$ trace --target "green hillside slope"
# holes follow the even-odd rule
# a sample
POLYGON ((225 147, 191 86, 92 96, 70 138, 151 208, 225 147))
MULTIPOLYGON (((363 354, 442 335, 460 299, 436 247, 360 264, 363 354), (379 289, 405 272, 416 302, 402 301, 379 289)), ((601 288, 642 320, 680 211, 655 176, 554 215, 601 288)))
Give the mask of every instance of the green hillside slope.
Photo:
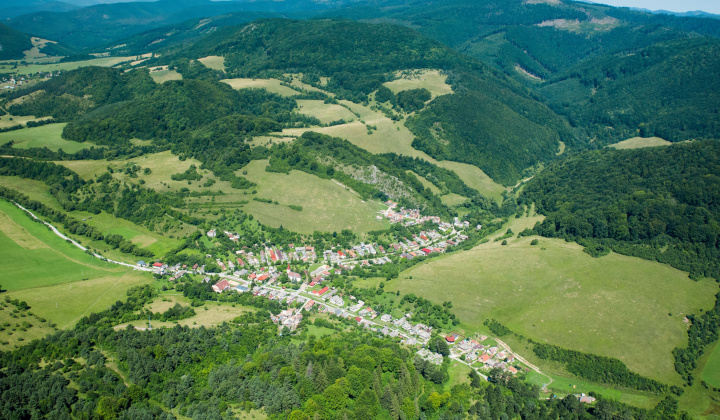
POLYGON ((24 57, 23 52, 32 48, 32 43, 29 36, 7 26, 7 25, 0 23, 0 60, 16 59, 20 59, 24 57))

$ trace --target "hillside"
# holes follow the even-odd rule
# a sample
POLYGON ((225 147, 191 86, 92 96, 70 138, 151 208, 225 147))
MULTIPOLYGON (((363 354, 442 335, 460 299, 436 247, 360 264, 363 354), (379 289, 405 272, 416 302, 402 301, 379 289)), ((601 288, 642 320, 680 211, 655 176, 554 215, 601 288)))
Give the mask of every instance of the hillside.
POLYGON ((33 46, 30 37, 4 24, 0 23, 0 50, 0 60, 19 59, 25 58, 24 57, 23 51, 30 50, 33 46))
POLYGON ((673 142, 694 139, 716 139, 720 126, 720 95, 720 79, 716 76, 720 70, 720 41, 707 38, 689 38, 654 45, 627 55, 605 56, 593 59, 544 84, 540 92, 552 99, 555 109, 568 116, 575 126, 584 127, 588 132, 590 138, 595 138, 600 145, 636 136, 649 137, 656 136, 673 142))

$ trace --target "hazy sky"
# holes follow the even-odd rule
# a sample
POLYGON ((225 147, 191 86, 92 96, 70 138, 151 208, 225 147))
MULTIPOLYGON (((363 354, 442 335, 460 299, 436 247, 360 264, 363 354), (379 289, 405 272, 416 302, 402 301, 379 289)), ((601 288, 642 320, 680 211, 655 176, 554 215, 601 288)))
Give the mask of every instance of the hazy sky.
POLYGON ((678 12, 683 12, 701 10, 709 13, 720 14, 720 0, 595 0, 592 2, 621 7, 633 7, 644 8, 652 10, 666 10, 678 12))

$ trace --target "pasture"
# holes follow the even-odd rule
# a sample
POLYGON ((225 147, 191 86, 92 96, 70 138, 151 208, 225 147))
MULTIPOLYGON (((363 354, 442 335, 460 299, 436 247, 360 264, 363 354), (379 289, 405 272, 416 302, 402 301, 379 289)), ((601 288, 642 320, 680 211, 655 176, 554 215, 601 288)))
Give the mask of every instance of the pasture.
POLYGON ((57 151, 61 149, 67 153, 74 153, 81 150, 90 148, 93 144, 89 142, 80 143, 66 140, 62 138, 62 132, 67 123, 56 123, 41 126, 0 133, 0 144, 4 144, 10 141, 14 142, 13 147, 23 149, 46 147, 53 151, 57 151))
POLYGON ((283 86, 279 80, 275 79, 262 79, 240 78, 236 78, 234 79, 225 79, 220 81, 227 84, 236 90, 249 88, 264 89, 271 93, 275 93, 284 96, 293 96, 301 93, 287 86, 283 86))
MULTIPOLYGON (((421 295, 438 303, 449 300, 454 304, 453 310, 468 328, 479 328, 487 318, 494 318, 514 331, 532 339, 580 351, 618 358, 626 363, 630 369, 643 375, 672 384, 681 384, 673 365, 672 349, 687 342, 686 326, 683 322, 684 315, 712 307, 718 286, 713 280, 691 281, 685 273, 663 264, 615 254, 596 259, 583 252, 579 245, 556 239, 539 238, 539 245, 530 246, 531 237, 509 239, 506 246, 492 241, 467 251, 431 260, 405 271, 399 280, 390 282, 388 290, 421 295)), ((534 223, 532 219, 524 218, 511 226, 516 233, 534 223)))
POLYGON ((414 71, 409 71, 397 72, 397 79, 389 82, 385 82, 384 86, 388 87, 392 92, 396 94, 402 90, 425 88, 430 92, 433 99, 438 96, 453 93, 452 87, 446 83, 447 76, 440 73, 440 70, 418 70, 414 71))
POLYGON ((331 122, 340 120, 351 121, 357 118, 356 115, 343 106, 336 104, 327 104, 320 100, 298 100, 298 112, 305 115, 317 118, 321 123, 326 124, 331 122))
POLYGON ((15 61, 7 61, 0 63, 0 74, 7 73, 14 73, 20 75, 25 75, 40 72, 53 72, 61 70, 67 71, 76 69, 82 67, 90 66, 111 67, 127 62, 133 61, 137 58, 134 56, 132 57, 105 57, 88 60, 62 63, 57 62, 37 63, 30 63, 26 65, 20 65, 13 69, 15 61))
POLYGON ((149 74, 156 84, 161 84, 168 81, 175 80, 182 80, 183 78, 181 74, 174 70, 170 70, 166 68, 159 70, 151 70, 149 74))
POLYGON ((720 346, 716 342, 714 346, 709 346, 707 350, 712 350, 709 354, 707 361, 702 371, 702 380, 712 387, 720 388, 720 346))
MULTIPOLYGON (((6 115, 0 116, 0 128, 4 128, 13 127, 19 125, 26 126, 29 121, 37 121, 44 120, 50 117, 45 117, 37 118, 31 115, 23 116, 17 116, 9 114, 4 114, 6 115)), ((7 134, 5 133, 0 133, 1 134, 7 134)))
POLYGON ((639 137, 635 137, 607 146, 608 148, 623 149, 631 149, 651 147, 663 146, 667 146, 673 143, 658 137, 653 137, 645 138, 639 137))
POLYGON ((225 72, 225 58, 220 56, 206 56, 208 57, 199 58, 198 61, 208 68, 225 72))
MULTIPOLYGON (((377 211, 381 210, 381 205, 373 201, 362 201, 355 193, 332 181, 294 170, 289 175, 266 172, 267 160, 252 161, 242 170, 247 171, 246 178, 258 184, 257 197, 277 201, 278 205, 251 200, 244 208, 262 223, 274 227, 282 226, 288 229, 302 233, 311 233, 315 230, 329 232, 350 229, 357 233, 388 228, 387 221, 376 221, 377 211), (302 205, 303 211, 291 210, 288 205, 302 205)), ((249 195, 245 199, 252 199, 249 195)))

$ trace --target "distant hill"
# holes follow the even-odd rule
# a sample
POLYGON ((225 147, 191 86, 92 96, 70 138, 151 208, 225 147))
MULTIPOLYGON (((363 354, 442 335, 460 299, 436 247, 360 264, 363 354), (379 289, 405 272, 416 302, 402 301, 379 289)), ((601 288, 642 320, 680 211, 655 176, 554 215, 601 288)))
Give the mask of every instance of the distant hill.
POLYGON ((5 1, 1 7, 0 5, 0 18, 5 19, 11 18, 25 14, 47 11, 54 12, 66 12, 80 8, 77 5, 59 1, 52 1, 36 0, 34 1, 5 1))
POLYGON ((463 93, 436 98, 407 125, 419 139, 412 145, 436 158, 470 163, 478 166, 497 182, 513 185, 522 175, 523 170, 540 162, 546 162, 555 158, 561 140, 571 147, 580 146, 567 122, 534 98, 527 89, 492 69, 408 28, 389 24, 369 24, 347 21, 294 21, 270 19, 218 31, 165 59, 169 62, 178 57, 196 58, 211 55, 224 55, 227 77, 264 77, 288 73, 305 73, 307 81, 328 79, 321 87, 349 100, 362 102, 386 80, 389 73, 400 70, 432 68, 448 72, 455 91, 463 93), (438 124, 448 128, 437 137, 428 129, 438 124))
POLYGON ((254 12, 258 11, 277 12, 297 12, 300 18, 312 10, 324 9, 329 6, 308 0, 246 2, 198 0, 162 0, 153 2, 134 2, 111 4, 101 4, 82 8, 65 13, 51 12, 41 12, 19 16, 7 21, 8 25, 18 30, 38 36, 59 41, 75 48, 92 48, 108 44, 123 38, 159 27, 182 22, 191 19, 213 16, 234 12, 254 12))
POLYGON ((682 141, 690 139, 717 139, 720 128, 720 40, 708 38, 689 38, 657 44, 623 56, 601 56, 588 61, 544 85, 539 91, 554 102, 556 110, 568 116, 573 124, 586 129, 590 138, 595 138, 600 145, 637 136, 648 137, 657 136, 670 141, 682 141))
POLYGON ((0 60, 15 59, 20 59, 24 57, 23 52, 32 48, 33 46, 29 36, 0 23, 0 60))

